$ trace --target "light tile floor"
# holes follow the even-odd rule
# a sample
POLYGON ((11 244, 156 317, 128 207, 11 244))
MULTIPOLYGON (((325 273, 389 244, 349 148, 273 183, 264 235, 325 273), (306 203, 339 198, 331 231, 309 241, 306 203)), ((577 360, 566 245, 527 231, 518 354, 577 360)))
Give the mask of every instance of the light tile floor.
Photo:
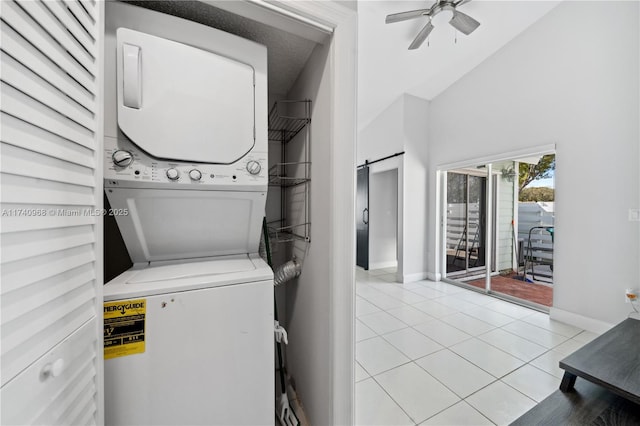
POLYGON ((406 284, 395 283, 395 268, 372 271, 356 270, 356 425, 498 425, 509 424, 558 388, 562 374, 557 362, 598 335, 552 320, 545 314, 446 283, 426 281, 406 284))

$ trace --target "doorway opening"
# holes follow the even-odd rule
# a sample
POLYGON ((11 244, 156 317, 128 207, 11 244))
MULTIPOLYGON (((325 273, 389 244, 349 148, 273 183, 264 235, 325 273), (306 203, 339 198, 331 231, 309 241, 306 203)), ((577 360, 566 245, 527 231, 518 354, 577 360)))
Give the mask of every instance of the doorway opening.
POLYGON ((402 192, 403 166, 402 157, 404 151, 372 161, 368 161, 358 166, 357 173, 356 204, 356 265, 366 271, 371 269, 394 275, 393 282, 402 282, 403 272, 403 255, 402 251, 403 239, 403 211, 402 192))
POLYGON ((441 266, 445 280, 473 288, 546 311, 553 305, 553 254, 556 235, 554 220, 555 180, 555 153, 549 152, 525 157, 516 157, 511 159, 466 167, 451 168, 442 172, 442 229, 443 241, 441 266))
POLYGON ((398 168, 370 174, 369 201, 370 221, 369 234, 369 269, 397 269, 398 253, 397 237, 398 217, 398 168))

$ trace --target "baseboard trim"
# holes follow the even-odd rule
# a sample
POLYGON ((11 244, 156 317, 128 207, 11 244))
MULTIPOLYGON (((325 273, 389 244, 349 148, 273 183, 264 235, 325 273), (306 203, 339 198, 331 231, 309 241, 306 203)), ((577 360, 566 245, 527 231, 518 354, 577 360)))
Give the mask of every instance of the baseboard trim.
POLYGON ((407 283, 419 281, 426 279, 427 279, 427 273, 425 272, 421 272, 419 273, 410 274, 404 275, 402 277, 402 283, 407 283))
POLYGON ((549 314, 551 319, 572 325, 585 330, 600 334, 606 332, 615 325, 609 323, 557 308, 551 307, 549 314))
POLYGON ((426 277, 428 280, 435 281, 439 281, 443 278, 442 277, 440 273, 427 272, 426 277))

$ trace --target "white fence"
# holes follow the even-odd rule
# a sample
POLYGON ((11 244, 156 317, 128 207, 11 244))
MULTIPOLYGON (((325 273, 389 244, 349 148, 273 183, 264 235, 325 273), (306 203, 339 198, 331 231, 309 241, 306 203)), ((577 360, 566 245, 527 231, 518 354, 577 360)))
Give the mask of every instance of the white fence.
POLYGON ((535 270, 535 279, 544 278, 553 279, 553 271, 554 223, 554 206, 553 202, 520 202, 518 209, 518 239, 523 243, 519 245, 524 252, 518 255, 520 259, 527 258, 527 265, 525 273, 530 273, 533 267, 535 270))
MULTIPOLYGON (((554 227, 554 214, 553 203, 519 202, 518 207, 518 232, 519 248, 518 257, 521 261, 525 256, 529 256, 543 263, 550 264, 553 260, 553 235, 548 231, 554 227), (531 232, 531 252, 528 251, 530 230, 531 232)), ((464 258, 465 243, 463 239, 466 223, 466 203, 449 203, 447 209, 446 244, 447 254, 454 255, 459 251, 458 255, 464 258)), ((479 229, 479 203, 471 203, 469 207, 469 250, 476 249, 480 244, 479 237, 481 233, 479 229)), ((512 247, 512 235, 503 246, 512 247)), ((547 266, 547 274, 551 274, 551 268, 547 266)))

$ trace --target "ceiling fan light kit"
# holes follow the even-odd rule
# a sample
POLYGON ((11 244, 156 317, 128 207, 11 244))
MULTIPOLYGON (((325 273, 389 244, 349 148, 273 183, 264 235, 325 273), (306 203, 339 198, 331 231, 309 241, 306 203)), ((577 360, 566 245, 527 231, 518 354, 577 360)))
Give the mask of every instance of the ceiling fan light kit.
POLYGON ((408 50, 414 50, 420 47, 435 27, 432 23, 432 18, 444 10, 454 12, 449 24, 457 30, 466 35, 470 34, 478 28, 480 24, 477 20, 457 10, 457 8, 472 0, 437 0, 429 9, 421 9, 387 15, 385 22, 387 24, 400 22, 419 18, 424 16, 428 18, 428 22, 421 30, 410 45, 408 50))

